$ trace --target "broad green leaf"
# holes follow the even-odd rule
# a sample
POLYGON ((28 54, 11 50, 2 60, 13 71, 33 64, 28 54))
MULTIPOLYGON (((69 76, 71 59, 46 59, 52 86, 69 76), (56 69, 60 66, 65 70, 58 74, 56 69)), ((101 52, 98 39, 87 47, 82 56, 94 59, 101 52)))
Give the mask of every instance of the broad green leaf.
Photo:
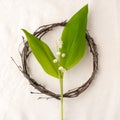
POLYGON ((32 51, 32 52, 38 61, 41 65, 45 72, 46 72, 50 75, 55 77, 58 78, 58 67, 57 63, 53 63, 53 61, 55 58, 52 52, 48 46, 43 41, 38 39, 38 38, 26 31, 27 30, 22 29, 26 36, 30 47, 32 51))
POLYGON ((86 36, 85 38, 86 31, 87 19, 88 9, 88 5, 86 5, 82 8, 74 15, 73 16, 68 22, 64 28, 63 32, 62 33, 61 39, 63 43, 62 46, 62 48, 60 50, 61 54, 62 54, 66 55, 64 57, 60 56, 60 64, 67 70, 74 66, 75 65, 80 61, 83 56, 85 52, 86 46, 86 36))

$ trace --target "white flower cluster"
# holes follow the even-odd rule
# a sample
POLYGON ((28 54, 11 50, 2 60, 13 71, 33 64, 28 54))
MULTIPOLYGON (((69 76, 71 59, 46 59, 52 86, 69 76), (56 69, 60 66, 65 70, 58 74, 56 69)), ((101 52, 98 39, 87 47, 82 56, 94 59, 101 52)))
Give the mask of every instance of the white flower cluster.
POLYGON ((59 60, 55 59, 54 58, 53 63, 57 63, 58 61, 59 60))
POLYGON ((57 49, 63 48, 62 47, 63 41, 60 39, 59 39, 56 44, 57 44, 57 49))
MULTIPOLYGON (((53 60, 53 63, 57 63, 59 61, 60 55, 63 59, 66 55, 65 53, 62 53, 59 51, 62 47, 63 41, 60 39, 59 39, 56 44, 57 46, 56 58, 53 60)), ((64 72, 65 72, 65 69, 61 66, 59 66, 58 69, 59 71, 64 72)))
POLYGON ((61 65, 58 69, 59 70, 62 72, 65 72, 65 67, 64 69, 61 65))
POLYGON ((61 57, 62 56, 63 59, 66 55, 65 53, 62 53, 61 57))

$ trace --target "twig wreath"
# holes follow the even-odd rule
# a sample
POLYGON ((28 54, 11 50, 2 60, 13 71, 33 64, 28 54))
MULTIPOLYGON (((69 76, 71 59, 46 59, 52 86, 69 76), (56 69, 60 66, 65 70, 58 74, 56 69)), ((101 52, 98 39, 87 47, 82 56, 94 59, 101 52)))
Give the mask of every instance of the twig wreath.
POLYGON ((61 101, 61 119, 59 120, 63 120, 63 99, 64 97, 69 98, 77 97, 79 95, 87 89, 90 85, 94 79, 98 69, 98 56, 97 47, 95 43, 93 38, 90 35, 88 31, 86 31, 87 17, 88 9, 88 5, 86 5, 76 13, 68 22, 66 21, 59 23, 55 23, 41 26, 32 34, 23 29, 28 41, 26 41, 23 36, 23 38, 24 46, 20 54, 22 63, 22 66, 18 66, 19 70, 23 73, 24 77, 29 81, 30 85, 31 85, 41 93, 49 96, 61 101), (69 90, 65 93, 63 93, 63 80, 64 70, 68 70, 72 67, 78 63, 83 56, 84 54, 86 41, 87 41, 90 51, 93 57, 93 69, 92 73, 90 77, 83 85, 73 89, 69 90), (58 78, 60 81, 60 94, 54 92, 45 87, 41 84, 40 84, 33 78, 31 76, 29 72, 29 65, 27 61, 28 58, 31 53, 35 54, 34 55, 45 71, 45 72, 54 77, 58 78), (57 26, 61 26, 64 27, 61 40, 60 43, 57 53, 58 57, 55 57, 52 53, 49 47, 41 40, 43 36, 57 26), (45 60, 47 65, 44 64, 45 60), (73 57, 75 57, 75 60, 73 60, 73 57), (77 25, 77 22, 81 22, 79 23, 77 25), (70 29, 72 28, 73 30, 70 29))
MULTIPOLYGON (((28 70, 28 65, 27 60, 30 54, 31 54, 31 50, 29 48, 28 42, 24 40, 24 36, 23 38, 24 46, 21 53, 20 53, 22 65, 22 67, 20 66, 18 66, 20 71, 22 72, 25 78, 29 81, 30 85, 31 85, 41 93, 45 94, 54 98, 60 100, 60 94, 55 93, 44 87, 44 85, 42 85, 38 83, 37 83, 35 79, 30 77, 31 76, 28 70)), ((93 70, 91 75, 86 82, 82 85, 76 88, 72 89, 67 92, 63 94, 63 97, 70 98, 76 97, 86 90, 92 82, 94 79, 98 69, 98 56, 97 47, 94 41, 94 40, 87 31, 86 34, 86 39, 88 43, 89 49, 90 47, 90 52, 92 53, 93 59, 93 70)), ((54 27, 61 26, 65 26, 67 22, 66 21, 59 23, 55 23, 47 25, 40 26, 33 34, 37 37, 40 38, 48 32, 52 30, 53 30, 54 27)))

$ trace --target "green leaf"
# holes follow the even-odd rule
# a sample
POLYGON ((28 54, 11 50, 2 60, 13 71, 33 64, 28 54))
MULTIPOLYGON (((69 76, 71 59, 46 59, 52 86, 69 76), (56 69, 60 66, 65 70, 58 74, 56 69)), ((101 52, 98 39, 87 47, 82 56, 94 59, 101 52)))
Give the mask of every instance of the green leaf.
POLYGON ((28 32, 26 30, 22 29, 26 36, 30 47, 32 51, 32 52, 40 64, 44 70, 46 72, 50 75, 55 77, 58 78, 58 67, 57 63, 53 63, 53 61, 55 58, 55 57, 50 49, 47 45, 48 44, 46 44, 41 40, 40 40, 36 37, 28 32))
POLYGON ((60 50, 61 54, 63 54, 66 56, 64 57, 60 56, 60 64, 67 70, 74 66, 75 65, 80 61, 83 56, 85 52, 86 46, 86 31, 87 19, 88 9, 88 5, 86 5, 82 8, 74 15, 73 16, 68 22, 64 28, 64 30, 63 30, 61 38, 63 43, 62 46, 62 48, 60 50))

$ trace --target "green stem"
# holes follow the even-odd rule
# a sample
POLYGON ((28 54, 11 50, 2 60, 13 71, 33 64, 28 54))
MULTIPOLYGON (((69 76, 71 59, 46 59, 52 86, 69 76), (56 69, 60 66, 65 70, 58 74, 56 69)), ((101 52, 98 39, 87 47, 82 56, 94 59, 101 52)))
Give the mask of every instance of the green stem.
POLYGON ((61 94, 60 101, 60 120, 63 120, 63 73, 60 72, 59 74, 60 84, 60 96, 61 94))

